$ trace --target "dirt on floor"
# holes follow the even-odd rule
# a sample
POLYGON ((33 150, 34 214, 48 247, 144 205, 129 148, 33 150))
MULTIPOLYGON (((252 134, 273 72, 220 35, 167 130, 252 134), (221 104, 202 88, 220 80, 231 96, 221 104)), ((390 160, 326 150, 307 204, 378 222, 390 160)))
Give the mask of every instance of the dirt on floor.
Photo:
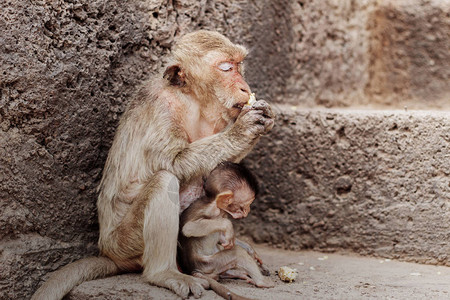
MULTIPOLYGON (((272 272, 271 277, 275 282, 275 287, 268 289, 259 289, 239 280, 226 280, 222 282, 235 293, 254 299, 370 299, 450 299, 450 267, 426 265, 383 259, 363 257, 352 254, 332 254, 308 251, 289 251, 271 248, 266 246, 256 246, 257 251, 272 272), (286 283, 281 281, 275 273, 281 265, 297 269, 299 275, 297 280, 292 283, 286 283)), ((144 282, 139 274, 128 274, 104 279, 86 282, 74 289, 66 299, 177 299, 176 295, 165 289, 151 286, 144 282)), ((208 289, 201 299, 223 299, 208 289)))

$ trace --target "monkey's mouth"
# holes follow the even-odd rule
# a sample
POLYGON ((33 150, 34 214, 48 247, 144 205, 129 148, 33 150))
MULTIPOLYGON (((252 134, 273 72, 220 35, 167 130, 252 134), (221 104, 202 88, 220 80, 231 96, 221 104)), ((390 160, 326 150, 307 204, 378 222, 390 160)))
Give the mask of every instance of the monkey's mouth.
POLYGON ((235 103, 237 104, 233 105, 233 109, 234 108, 241 110, 242 110, 242 109, 246 103, 235 103))

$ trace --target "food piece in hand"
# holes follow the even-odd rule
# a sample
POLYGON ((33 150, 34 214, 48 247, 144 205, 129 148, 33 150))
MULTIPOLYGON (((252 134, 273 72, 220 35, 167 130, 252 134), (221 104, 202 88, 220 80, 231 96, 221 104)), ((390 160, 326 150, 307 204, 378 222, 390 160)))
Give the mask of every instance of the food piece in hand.
POLYGON ((278 275, 282 281, 289 282, 295 281, 298 275, 297 270, 286 266, 283 266, 282 268, 281 266, 278 272, 278 275))
POLYGON ((245 106, 249 106, 251 107, 256 101, 255 93, 251 93, 251 94, 248 101, 245 105, 245 106))

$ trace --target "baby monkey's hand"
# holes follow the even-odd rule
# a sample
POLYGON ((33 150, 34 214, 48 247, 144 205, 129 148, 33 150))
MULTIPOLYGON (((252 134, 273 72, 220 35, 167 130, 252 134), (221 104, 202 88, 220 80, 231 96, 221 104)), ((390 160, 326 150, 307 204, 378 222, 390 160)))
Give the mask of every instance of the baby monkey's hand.
POLYGON ((226 249, 231 249, 234 247, 235 243, 235 236, 233 227, 231 222, 230 221, 226 229, 220 234, 219 243, 226 249))

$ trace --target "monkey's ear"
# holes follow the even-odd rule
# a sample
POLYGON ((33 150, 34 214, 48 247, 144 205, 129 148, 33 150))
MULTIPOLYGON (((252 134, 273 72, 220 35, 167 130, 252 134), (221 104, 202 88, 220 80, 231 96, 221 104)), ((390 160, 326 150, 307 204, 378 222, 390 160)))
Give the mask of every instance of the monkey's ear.
POLYGON ((216 201, 217 207, 223 210, 226 210, 227 208, 232 202, 234 195, 232 191, 231 191, 228 190, 221 193, 219 193, 216 197, 216 201))
POLYGON ((164 73, 163 77, 169 81, 170 85, 175 86, 182 87, 186 84, 184 71, 177 65, 172 65, 168 67, 167 67, 164 73))

